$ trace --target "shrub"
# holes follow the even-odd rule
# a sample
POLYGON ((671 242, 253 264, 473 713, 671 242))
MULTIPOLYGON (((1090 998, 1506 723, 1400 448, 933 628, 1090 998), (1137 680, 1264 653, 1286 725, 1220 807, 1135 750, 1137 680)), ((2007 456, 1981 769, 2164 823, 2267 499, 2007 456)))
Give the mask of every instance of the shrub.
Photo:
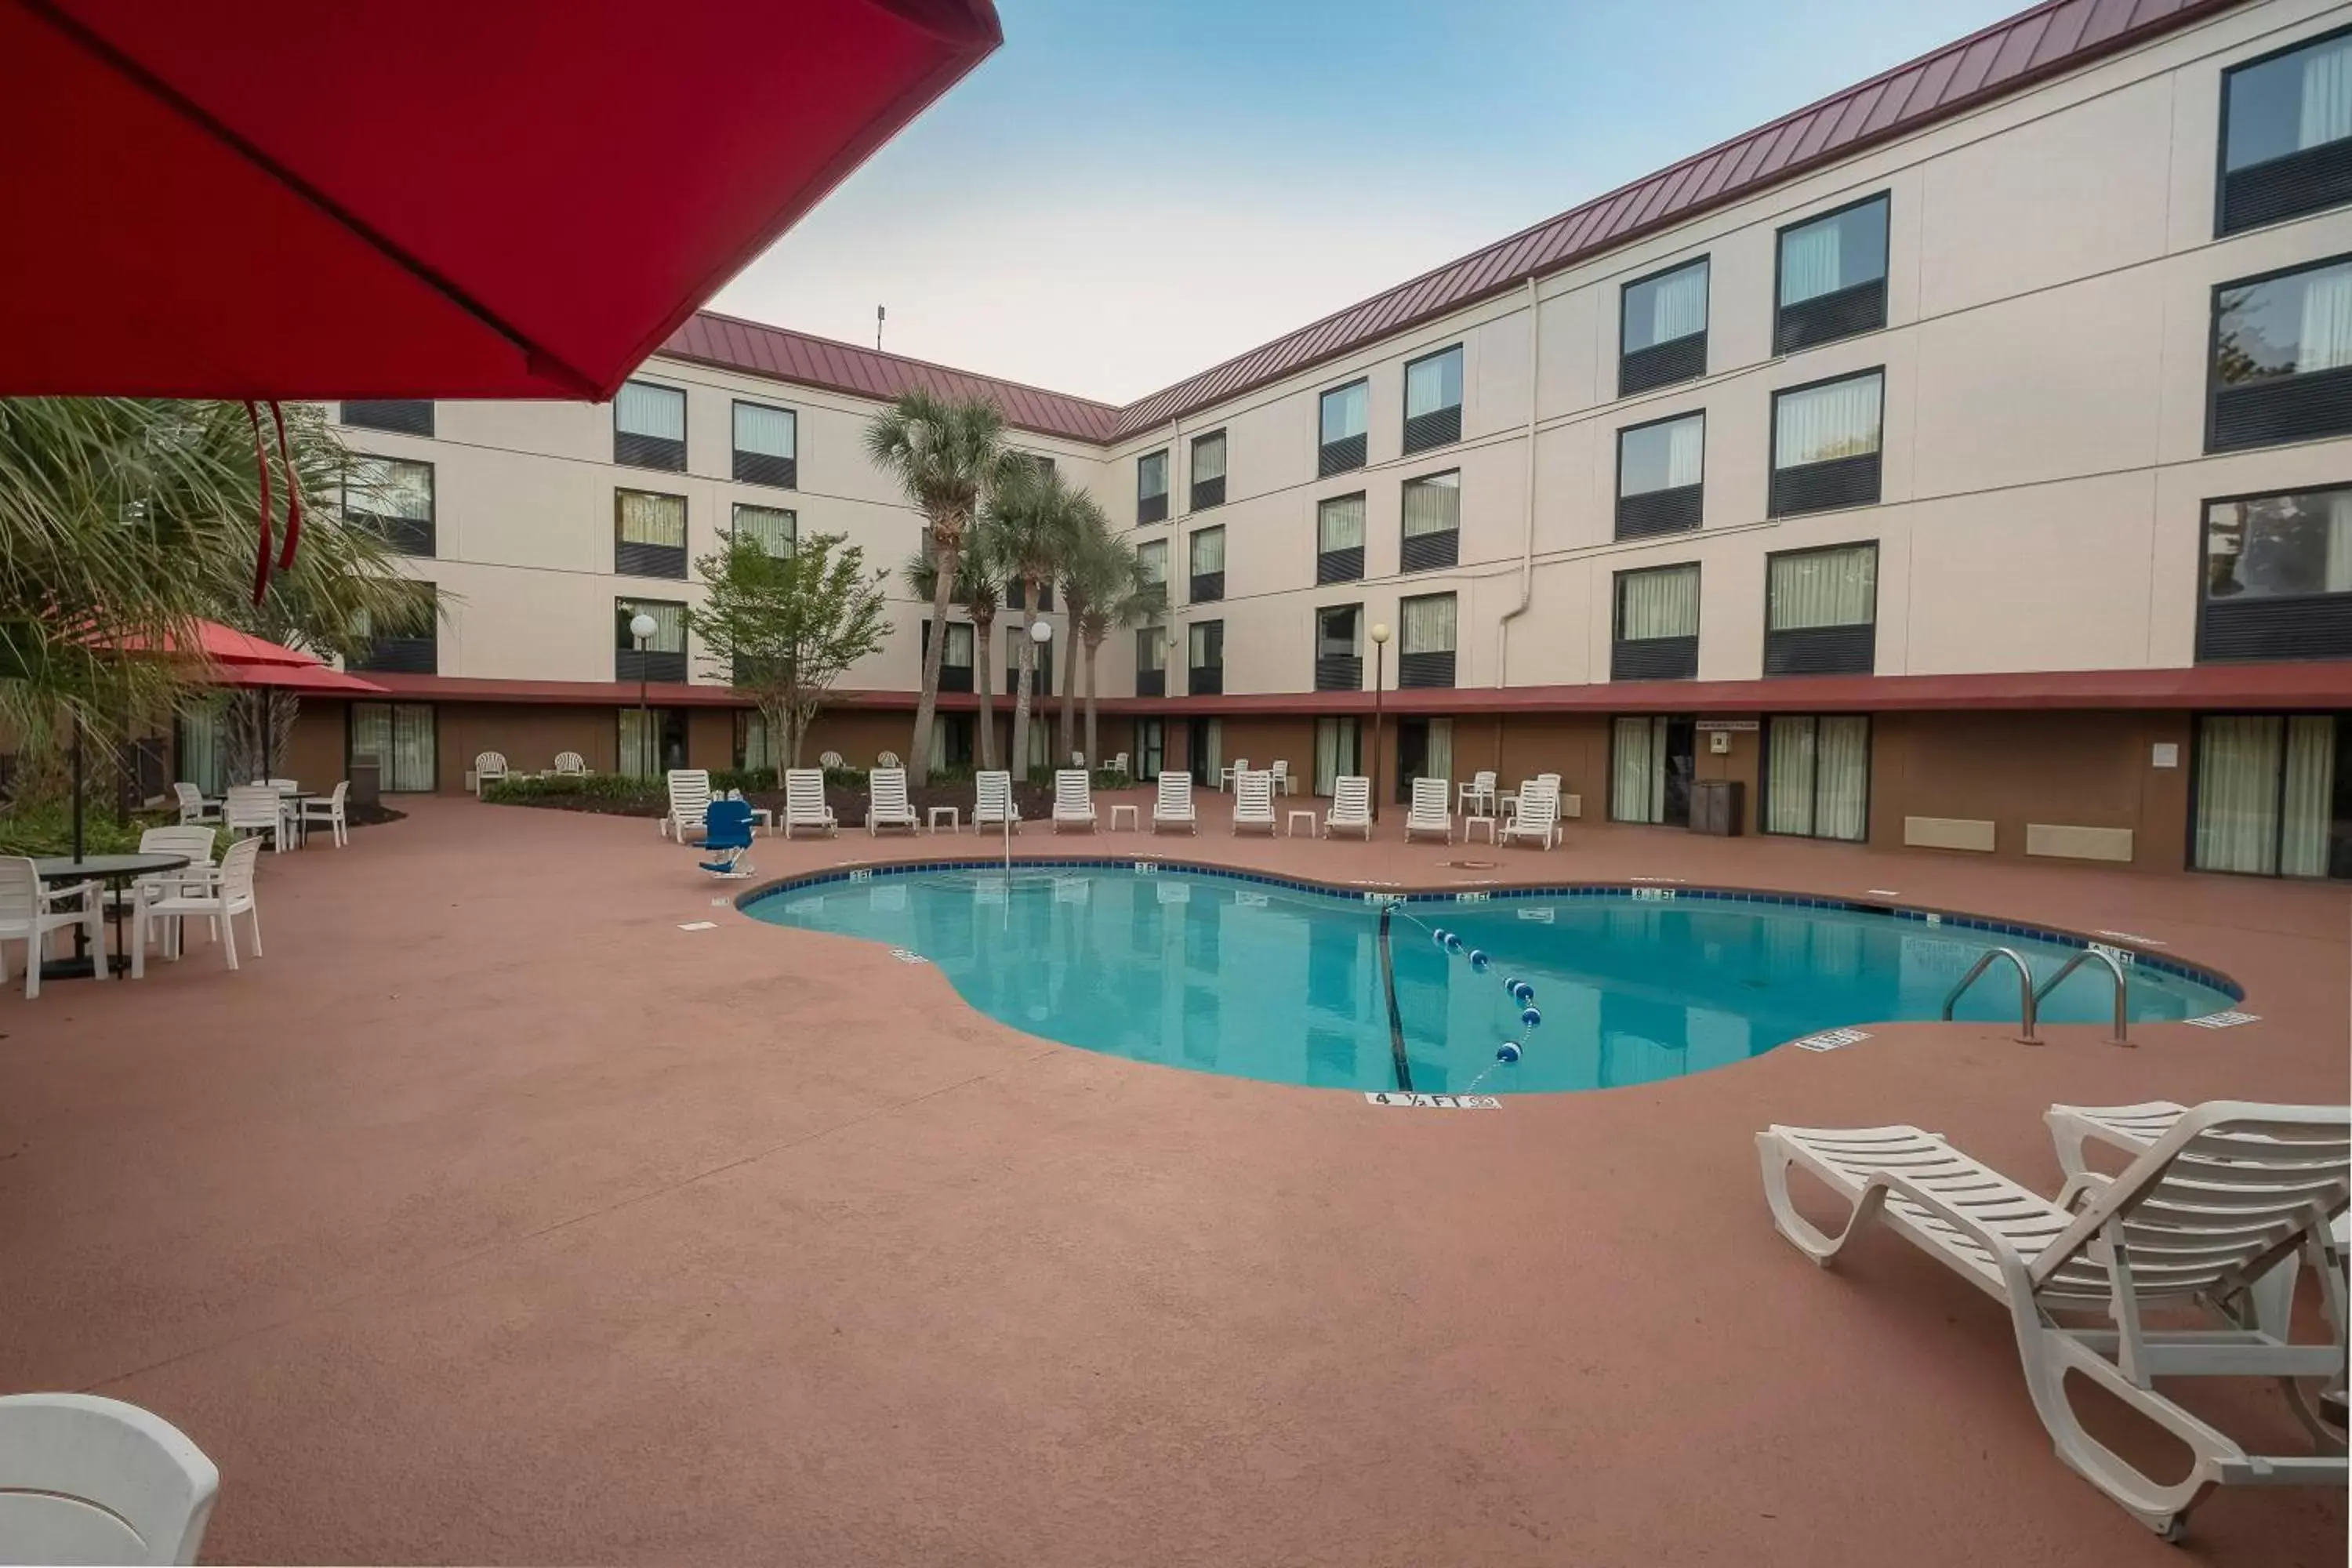
POLYGON ((525 804, 544 800, 604 800, 627 802, 666 799, 666 783, 611 773, 595 773, 584 775, 550 775, 538 778, 509 778, 494 781, 483 787, 482 799, 498 804, 525 804))
MULTIPOLYGON (((71 818, 65 802, 29 807, 13 807, 0 821, 0 856, 37 858, 63 856, 72 852, 71 818)), ((118 826, 110 812, 86 812, 83 838, 86 854, 135 853, 142 832, 148 827, 170 825, 177 821, 176 812, 136 812, 128 826, 118 826)))

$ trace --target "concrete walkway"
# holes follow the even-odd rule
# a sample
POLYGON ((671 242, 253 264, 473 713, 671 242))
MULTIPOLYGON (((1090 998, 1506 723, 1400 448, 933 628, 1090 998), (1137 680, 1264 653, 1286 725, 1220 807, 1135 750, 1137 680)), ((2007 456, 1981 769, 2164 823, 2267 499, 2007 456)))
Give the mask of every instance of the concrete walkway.
MULTIPOLYGON (((1201 837, 1157 853, 1407 884, 1652 876, 1861 894, 2149 937, 2243 981, 2260 1024, 2228 1031, 2145 1025, 2127 1051, 2073 1027, 2030 1049, 1993 1026, 1897 1026, 1828 1056, 1790 1051, 1646 1088, 1516 1100, 1494 1114, 1379 1111, 1353 1094, 1272 1087, 1097 1057, 1014 1033, 969 1011, 937 973, 862 943, 748 921, 645 822, 425 799, 409 820, 263 865, 266 953, 232 976, 205 942, 142 983, 0 996, 0 1389, 89 1388, 149 1405, 186 1429, 225 1472, 207 1555, 224 1561, 1355 1564, 2309 1564, 2345 1562, 2341 1492, 2225 1492, 2193 1519, 2188 1552, 2164 1547, 2057 1462, 2026 1400, 2004 1316, 1956 1277, 1885 1237, 1835 1275, 1815 1270, 1770 1230, 1749 1135, 1765 1122, 1921 1121, 2050 1192, 2058 1178, 2038 1117, 2052 1100, 2346 1099, 2352 900, 2342 889, 2034 867, 1632 828, 1577 827, 1562 852, 1232 839, 1211 795, 1201 837)), ((762 874, 942 847, 848 836, 757 848, 762 874)), ((2246 1436, 2295 1441, 2273 1390, 2200 1390, 2196 1405, 2246 1436)), ((1022 852, 1100 852, 1032 826, 1022 852)))

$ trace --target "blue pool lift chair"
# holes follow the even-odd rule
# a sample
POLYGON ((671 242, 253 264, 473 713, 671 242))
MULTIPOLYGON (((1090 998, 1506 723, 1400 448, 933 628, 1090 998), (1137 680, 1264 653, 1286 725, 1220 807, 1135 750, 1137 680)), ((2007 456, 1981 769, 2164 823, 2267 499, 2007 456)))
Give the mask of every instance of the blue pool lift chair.
POLYGON ((699 863, 701 869, 721 879, 744 879, 752 875, 752 868, 743 862, 752 845, 753 830, 752 806, 739 798, 711 801, 704 819, 705 837, 701 847, 708 857, 699 863))

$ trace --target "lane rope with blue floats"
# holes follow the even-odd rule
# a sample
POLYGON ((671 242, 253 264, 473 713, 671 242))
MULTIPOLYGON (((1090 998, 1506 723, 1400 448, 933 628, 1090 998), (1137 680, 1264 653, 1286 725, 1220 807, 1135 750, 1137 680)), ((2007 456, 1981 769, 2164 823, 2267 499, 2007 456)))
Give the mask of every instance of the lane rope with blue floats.
MULTIPOLYGON (((1380 914, 1379 939, 1391 1038, 1393 1064, 1400 1091, 1411 1092, 1412 1088, 1397 995, 1390 938, 1391 917, 1400 916, 1426 931, 1440 952, 1466 963, 1473 974, 1489 975, 1494 961, 1484 950, 1470 947, 1458 932, 1431 925, 1413 915, 1401 900, 1383 902, 1380 914)), ((1501 986, 1517 1010, 1518 1034, 1501 1040, 1493 1058, 1463 1090, 1450 1091, 1463 1096, 1475 1095, 1495 1071, 1520 1061, 1543 1020, 1533 984, 1516 975, 1505 975, 1501 986)))

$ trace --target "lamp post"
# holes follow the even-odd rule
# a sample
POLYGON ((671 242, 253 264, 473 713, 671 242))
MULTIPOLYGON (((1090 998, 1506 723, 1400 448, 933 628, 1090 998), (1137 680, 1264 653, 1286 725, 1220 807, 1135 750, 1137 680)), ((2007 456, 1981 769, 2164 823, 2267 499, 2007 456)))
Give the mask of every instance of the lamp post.
MULTIPOLYGON (((1042 618, 1035 618, 1030 622, 1027 634, 1032 641, 1036 644, 1040 659, 1047 657, 1053 634, 1052 623, 1042 618)), ((1047 727, 1050 734, 1050 721, 1045 710, 1038 704, 1034 689, 1030 694, 1033 705, 1036 707, 1035 722, 1047 727)), ((1029 763, 1025 756, 1018 760, 1022 776, 1027 776, 1029 763)), ((1049 744, 1049 757, 1053 754, 1049 744)), ((1035 684, 1033 675, 1032 687, 1035 684)))
POLYGON ((1375 649, 1375 722, 1370 771, 1370 811, 1376 822, 1379 815, 1382 729, 1382 697, 1384 683, 1384 649, 1391 633, 1386 623, 1375 623, 1369 631, 1375 649))
POLYGON ((646 694, 647 668, 646 662, 649 641, 658 629, 658 622, 648 613, 640 609, 629 622, 629 629, 636 643, 640 677, 639 706, 640 719, 639 744, 648 755, 653 752, 646 694))

